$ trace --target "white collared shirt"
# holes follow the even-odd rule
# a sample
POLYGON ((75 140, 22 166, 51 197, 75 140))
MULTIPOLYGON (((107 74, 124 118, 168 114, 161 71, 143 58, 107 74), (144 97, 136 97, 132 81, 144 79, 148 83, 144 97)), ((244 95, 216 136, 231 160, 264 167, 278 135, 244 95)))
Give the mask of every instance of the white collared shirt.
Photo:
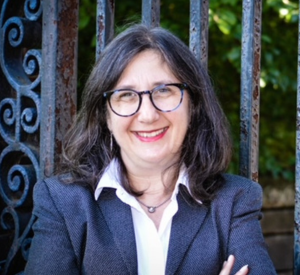
POLYGON ((171 201, 164 211, 158 231, 153 222, 144 211, 134 196, 127 193, 121 185, 119 180, 118 163, 114 159, 106 169, 98 184, 94 194, 97 201, 104 187, 115 188, 117 197, 123 202, 127 204, 131 207, 137 250, 138 270, 138 275, 165 275, 165 270, 171 229, 172 219, 178 210, 177 196, 179 189, 179 183, 188 186, 187 179, 185 173, 185 169, 181 169, 179 176, 172 194, 171 201))

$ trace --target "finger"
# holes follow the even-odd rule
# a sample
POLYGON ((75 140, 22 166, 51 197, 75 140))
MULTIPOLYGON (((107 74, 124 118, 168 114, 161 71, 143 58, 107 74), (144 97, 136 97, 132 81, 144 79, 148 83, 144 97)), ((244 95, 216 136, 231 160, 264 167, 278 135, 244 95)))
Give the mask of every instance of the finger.
POLYGON ((247 275, 249 271, 248 266, 249 265, 246 265, 242 267, 235 275, 247 275))
POLYGON ((231 254, 228 258, 228 260, 224 262, 223 267, 219 275, 229 275, 233 267, 235 260, 234 256, 232 255, 231 254))

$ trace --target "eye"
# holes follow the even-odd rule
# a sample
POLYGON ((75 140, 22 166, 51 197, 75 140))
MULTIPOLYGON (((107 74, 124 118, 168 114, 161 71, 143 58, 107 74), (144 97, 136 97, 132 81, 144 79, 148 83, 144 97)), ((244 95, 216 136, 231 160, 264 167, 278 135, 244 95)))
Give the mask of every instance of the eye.
POLYGON ((158 88, 157 92, 162 93, 167 93, 171 91, 172 90, 168 87, 163 87, 159 89, 158 88))
POLYGON ((134 92, 130 90, 117 90, 119 91, 115 91, 112 96, 112 99, 116 101, 133 101, 138 99, 138 95, 134 92))
POLYGON ((167 97, 172 95, 173 94, 173 90, 171 86, 164 86, 160 87, 157 87, 153 93, 153 96, 156 97, 167 97))

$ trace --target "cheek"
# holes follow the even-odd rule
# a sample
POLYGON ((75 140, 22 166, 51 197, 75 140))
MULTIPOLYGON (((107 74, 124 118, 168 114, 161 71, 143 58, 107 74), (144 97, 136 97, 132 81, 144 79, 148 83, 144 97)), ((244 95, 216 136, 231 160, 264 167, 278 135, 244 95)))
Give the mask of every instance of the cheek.
POLYGON ((106 121, 107 125, 108 128, 111 133, 112 130, 112 126, 111 119, 108 117, 106 121))
POLYGON ((106 111, 106 123, 108 128, 111 133, 113 129, 113 115, 114 115, 110 109, 108 105, 105 107, 107 108, 106 111))
POLYGON ((109 129, 113 135, 116 139, 120 139, 123 137, 125 137, 125 135, 128 131, 130 123, 130 120, 126 118, 122 117, 120 117, 114 114, 110 114, 110 115, 107 120, 107 125, 109 129))
POLYGON ((184 110, 183 111, 183 117, 184 117, 187 124, 187 127, 191 126, 190 125, 192 113, 192 109, 193 107, 190 101, 189 95, 187 94, 186 94, 184 99, 183 106, 182 106, 184 110))

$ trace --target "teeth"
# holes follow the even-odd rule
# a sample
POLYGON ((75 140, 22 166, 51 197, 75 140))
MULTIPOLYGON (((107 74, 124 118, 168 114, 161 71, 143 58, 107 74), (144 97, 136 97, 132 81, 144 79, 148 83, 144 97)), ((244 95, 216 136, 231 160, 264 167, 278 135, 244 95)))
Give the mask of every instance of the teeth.
POLYGON ((165 131, 165 129, 162 129, 154 132, 148 133, 143 132, 142 134, 142 132, 138 132, 138 135, 143 137, 146 138, 154 137, 159 135, 165 131))

